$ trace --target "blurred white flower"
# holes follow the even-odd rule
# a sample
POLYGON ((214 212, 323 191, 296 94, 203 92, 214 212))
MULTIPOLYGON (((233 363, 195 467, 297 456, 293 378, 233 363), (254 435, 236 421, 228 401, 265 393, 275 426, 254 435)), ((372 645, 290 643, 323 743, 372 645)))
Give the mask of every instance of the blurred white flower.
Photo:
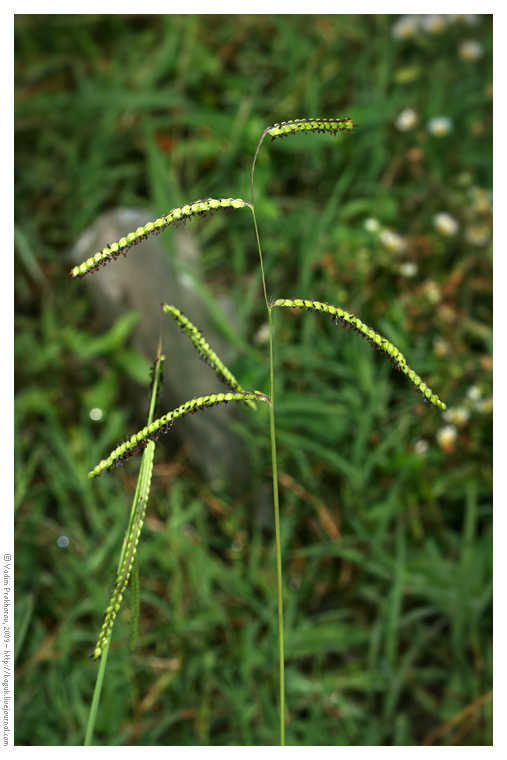
POLYGON ((442 357, 448 356, 450 352, 450 348, 448 343, 440 336, 436 336, 433 340, 433 348, 436 355, 442 357))
POLYGON ((269 324, 264 322, 258 329, 254 336, 254 342, 261 345, 269 342, 269 324))
POLYGON ((424 290, 425 294, 428 299, 430 303, 435 304, 439 303, 442 299, 442 295, 440 287, 436 282, 430 280, 425 283, 424 290))
POLYGON ((380 233, 379 238, 382 244, 390 251, 394 253, 400 253, 406 249, 406 241, 399 235, 389 230, 384 230, 380 233))
POLYGON ((443 212, 434 216, 433 221, 435 227, 442 235, 447 236, 452 236, 456 234, 459 228, 458 222, 450 215, 447 213, 443 212))
POLYGON ((421 25, 424 30, 430 34, 438 34, 442 33, 445 29, 447 25, 447 21, 444 15, 423 15, 421 21, 421 25))
POLYGON ((404 16, 395 23, 392 28, 392 36, 397 39, 409 39, 414 37, 418 31, 419 21, 419 16, 410 15, 408 16, 404 16))
POLYGON ((420 439, 413 444, 413 448, 415 452, 416 453, 422 456, 426 453, 429 447, 429 445, 427 441, 423 439, 420 439))
POLYGON ((472 209, 475 213, 482 214, 486 214, 492 212, 492 193, 488 190, 475 186, 469 187, 468 193, 472 202, 472 209))
POLYGON ((442 116, 440 117, 436 117, 432 119, 428 122, 427 127, 429 133, 436 137, 443 137, 447 135, 452 131, 453 127, 452 121, 448 117, 442 116))
POLYGON ((476 403, 475 409, 479 412, 484 413, 488 413, 492 411, 493 407, 493 398, 491 397, 486 399, 482 399, 476 403))
POLYGON ((367 218, 364 223, 364 227, 368 232, 373 233, 379 232, 380 228, 380 224, 378 220, 374 218, 367 218))
POLYGON ((482 394, 480 388, 477 386, 470 386, 467 391, 467 397, 470 401, 475 402, 481 399, 482 394))
POLYGON ((462 407, 457 407, 453 408, 449 408, 443 414, 444 419, 448 422, 459 427, 464 425, 468 420, 470 416, 469 412, 466 408, 462 407))
POLYGON ((473 14, 449 14, 448 18, 451 23, 455 23, 457 24, 461 23, 470 26, 477 26, 481 20, 479 15, 473 14))
POLYGON ((436 435, 437 441, 440 446, 443 450, 448 452, 453 451, 455 442, 457 438, 457 429, 451 425, 447 425, 440 429, 436 435))
POLYGON ((408 278, 414 277, 418 271, 418 265, 414 262, 405 262, 400 265, 399 271, 401 275, 408 278))
POLYGON ((418 121, 418 117, 416 112, 412 108, 407 108, 402 111, 398 116, 395 122, 396 127, 400 131, 408 131, 412 129, 417 125, 418 121))
POLYGON ((473 225, 468 227, 465 232, 465 238, 467 242, 472 245, 480 247, 486 245, 490 238, 490 230, 488 226, 479 224, 477 225, 473 225))
POLYGON ((484 52, 483 46, 478 42, 473 40, 469 40, 462 43, 461 44, 458 49, 458 55, 461 60, 469 62, 474 62, 478 60, 483 56, 484 52))

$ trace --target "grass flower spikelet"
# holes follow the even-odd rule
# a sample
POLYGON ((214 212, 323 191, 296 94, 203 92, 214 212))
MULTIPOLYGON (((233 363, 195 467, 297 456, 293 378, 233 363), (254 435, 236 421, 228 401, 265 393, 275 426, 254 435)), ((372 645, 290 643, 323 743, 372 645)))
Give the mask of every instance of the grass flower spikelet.
POLYGON ((151 234, 158 234, 171 224, 179 225, 181 223, 185 224, 188 219, 195 215, 202 217, 219 209, 226 208, 241 208, 251 205, 241 199, 228 198, 224 199, 217 199, 209 198, 205 200, 198 200, 190 204, 172 209, 169 213, 151 221, 124 236, 118 241, 107 246, 79 265, 70 270, 70 275, 74 278, 79 278, 96 271, 102 266, 106 265, 109 261, 114 260, 121 254, 125 255, 130 248, 147 238, 151 234))
MULTIPOLYGON (((245 392, 235 377, 212 349, 198 329, 178 308, 172 305, 164 304, 162 306, 163 313, 171 315, 178 325, 182 330, 191 340, 202 358, 217 374, 219 378, 230 390, 235 391, 245 392)), ((256 408, 255 403, 248 398, 247 403, 255 410, 256 408)))
POLYGON ((269 134, 273 140, 279 137, 283 137, 300 132, 316 132, 333 134, 342 133, 352 133, 355 125, 350 117, 342 119, 300 119, 279 123, 267 128, 264 134, 269 134))
POLYGON ((120 466, 128 459, 146 447, 150 441, 157 440, 160 434, 166 433, 177 419, 196 412, 203 409, 235 401, 264 401, 270 403, 270 398, 264 394, 257 392, 236 391, 234 392, 213 394, 199 397, 188 401, 164 415, 154 422, 149 424, 136 434, 113 450, 107 459, 103 460, 88 474, 88 478, 94 478, 115 467, 120 466))
POLYGON ((394 366, 405 374, 413 385, 415 389, 421 393, 427 401, 444 411, 448 408, 439 398, 408 365, 404 356, 394 345, 381 335, 369 327, 358 318, 342 309, 326 303, 305 299, 278 299, 271 302, 270 307, 288 307, 305 309, 322 312, 329 315, 334 323, 340 323, 344 326, 354 330, 374 347, 384 352, 389 358, 394 366))

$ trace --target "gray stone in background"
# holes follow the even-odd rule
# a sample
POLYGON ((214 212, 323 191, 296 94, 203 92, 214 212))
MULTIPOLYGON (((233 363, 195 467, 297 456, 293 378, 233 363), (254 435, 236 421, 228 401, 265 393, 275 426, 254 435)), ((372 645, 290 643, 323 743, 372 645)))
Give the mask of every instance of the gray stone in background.
MULTIPOLYGON (((227 363, 228 347, 208 323, 205 310, 191 286, 191 279, 177 272, 180 264, 199 278, 200 266, 200 251, 189 229, 173 228, 164 233, 171 236, 172 253, 170 258, 158 236, 151 236, 130 250, 126 257, 120 256, 94 274, 77 280, 77 285, 86 287, 95 309, 107 330, 123 314, 130 310, 139 310, 142 316, 133 337, 133 347, 152 361, 156 352, 159 334, 160 304, 164 302, 175 305, 199 328, 218 355, 227 363)), ((208 479, 225 481, 224 486, 234 492, 245 487, 248 465, 242 440, 231 432, 228 422, 235 417, 254 413, 248 409, 243 413, 230 404, 187 417, 176 423, 167 436, 176 436, 186 444, 191 464, 208 479)), ((224 391, 225 387, 213 371, 201 360, 193 344, 168 315, 163 316, 163 352, 166 357, 160 415, 193 397, 224 391)), ((104 214, 81 235, 68 256, 72 266, 80 263, 99 250, 155 217, 149 210, 120 208, 104 214)), ((143 427, 147 408, 146 394, 141 391, 136 409, 132 414, 132 427, 143 427)))

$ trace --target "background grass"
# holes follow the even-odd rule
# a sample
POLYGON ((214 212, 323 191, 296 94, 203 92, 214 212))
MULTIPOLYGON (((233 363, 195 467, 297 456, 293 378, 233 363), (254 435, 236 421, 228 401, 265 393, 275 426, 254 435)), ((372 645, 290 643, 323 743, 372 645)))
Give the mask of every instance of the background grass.
MULTIPOLYGON (((366 344, 317 315, 275 311, 279 451, 286 614, 288 745, 491 744, 492 625, 491 358, 492 17, 452 18, 416 17, 416 31, 402 39, 396 16, 120 16, 17 16, 15 25, 16 409, 16 743, 20 745, 74 745, 82 743, 97 667, 90 659, 114 575, 139 464, 135 461, 94 483, 85 475, 124 435, 138 428, 124 394, 146 394, 145 362, 128 347, 136 315, 127 314, 110 329, 97 320, 81 281, 70 282, 65 254, 81 232, 104 210, 121 205, 147 206, 160 213, 200 197, 248 197, 251 160, 262 129, 278 121, 307 116, 352 116, 360 126, 352 137, 298 136, 263 146, 256 169, 256 202, 271 297, 310 297, 343 306, 389 337, 451 409, 466 409, 447 419, 412 393, 409 383, 366 344), (452 237, 438 232, 433 216, 450 213, 460 227, 452 237), (436 138, 426 126, 441 115, 453 122, 449 136, 436 138), (407 107, 415 110, 418 123, 406 132, 396 127, 398 116, 407 107), (483 55, 464 61, 460 45, 477 40, 483 55), (102 407, 102 421, 90 419, 91 408, 102 407), (71 539, 66 549, 56 545, 60 534, 71 539), (387 228, 404 242, 381 236, 387 228)), ((95 739, 103 745, 277 744, 277 634, 274 539, 270 507, 268 423, 262 410, 236 427, 248 442, 253 488, 237 498, 221 483, 205 482, 189 465, 183 447, 171 461, 157 448, 151 503, 139 550, 141 618, 138 649, 130 653, 127 604, 115 627, 95 739)), ((266 321, 253 227, 233 213, 191 227, 203 249, 209 318, 220 330, 220 296, 227 294, 236 309, 235 332, 256 351, 235 354, 231 367, 244 386, 268 390, 267 346, 261 342, 266 321)), ((162 236, 170 256, 171 231, 162 236)))

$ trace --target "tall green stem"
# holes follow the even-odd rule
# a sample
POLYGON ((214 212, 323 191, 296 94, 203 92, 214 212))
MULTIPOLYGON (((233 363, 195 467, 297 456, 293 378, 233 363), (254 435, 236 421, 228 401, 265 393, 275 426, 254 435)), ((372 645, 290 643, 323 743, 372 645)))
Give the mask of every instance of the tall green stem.
POLYGON ((271 402, 269 406, 270 412, 270 430, 272 465, 273 493, 275 526, 277 584, 279 637, 279 670, 280 692, 280 745, 285 747, 285 686, 284 663, 283 594, 282 558, 277 464, 276 443, 275 414, 274 363, 274 337, 272 319, 272 312, 268 299, 261 246, 255 212, 253 192, 253 177, 256 159, 266 131, 260 139, 252 164, 251 181, 251 193, 252 201, 251 206, 258 247, 264 295, 268 314, 269 334, 270 378, 270 392, 271 402))

